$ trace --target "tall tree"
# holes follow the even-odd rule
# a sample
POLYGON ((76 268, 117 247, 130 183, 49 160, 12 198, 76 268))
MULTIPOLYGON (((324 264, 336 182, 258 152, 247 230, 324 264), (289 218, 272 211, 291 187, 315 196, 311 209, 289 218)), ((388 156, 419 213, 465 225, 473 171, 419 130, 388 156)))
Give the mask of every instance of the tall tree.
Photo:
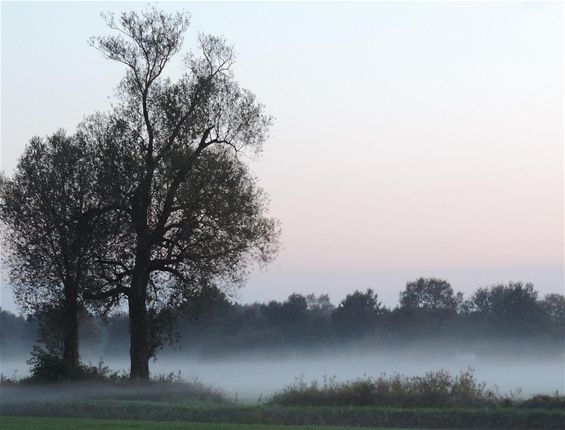
POLYGON ((119 97, 117 107, 107 116, 98 115, 85 122, 80 129, 99 147, 102 178, 109 203, 122 205, 118 219, 123 220, 119 241, 108 256, 101 260, 102 276, 113 285, 102 286, 97 293, 100 298, 113 296, 126 297, 129 305, 131 378, 144 380, 149 378, 148 362, 161 345, 162 331, 170 327, 176 312, 203 286, 233 284, 242 280, 250 262, 270 260, 276 250, 277 225, 275 221, 266 215, 266 198, 239 155, 243 150, 259 153, 271 121, 253 94, 238 85, 231 70, 234 60, 233 50, 220 38, 200 35, 199 40, 200 55, 188 55, 185 60, 186 70, 176 82, 163 76, 164 68, 179 51, 189 20, 185 13, 166 14, 151 8, 140 13, 130 12, 121 14, 118 18, 107 16, 107 25, 117 33, 113 36, 93 38, 92 42, 106 57, 125 65, 126 75, 118 89, 119 97))
POLYGON ((6 247, 5 261, 8 267, 17 302, 26 313, 34 313, 47 306, 57 308, 61 315, 53 329, 58 331, 62 341, 62 360, 70 371, 79 367, 79 312, 84 293, 93 280, 91 269, 97 250, 104 247, 102 230, 94 231, 103 213, 100 209, 93 185, 95 172, 92 153, 80 135, 67 136, 62 130, 44 139, 33 138, 20 159, 13 177, 9 180, 4 180, 1 189, 0 218, 4 226, 4 239, 6 247))

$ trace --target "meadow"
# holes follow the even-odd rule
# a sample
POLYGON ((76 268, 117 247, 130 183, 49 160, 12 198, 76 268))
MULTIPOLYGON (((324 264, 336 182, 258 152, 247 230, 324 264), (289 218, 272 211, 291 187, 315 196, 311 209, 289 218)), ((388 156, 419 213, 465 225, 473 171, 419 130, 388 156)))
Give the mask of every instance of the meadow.
MULTIPOLYGON (((239 424, 218 424, 196 423, 177 422, 173 421, 165 422, 110 420, 82 419, 59 418, 1 417, 0 422, 4 430, 36 429, 40 428, 44 430, 92 430, 96 429, 113 430, 135 429, 144 430, 158 430, 165 429, 188 430, 305 430, 310 428, 305 426, 291 426, 275 425, 249 424, 245 425, 239 424)), ((349 430, 353 427, 317 427, 317 430, 349 430)), ((372 430, 379 430, 377 427, 372 430)))
MULTIPOLYGON (((3 385, 1 390, 0 415, 3 429, 128 428, 152 429, 163 428, 209 429, 214 430, 247 428, 272 429, 284 428, 289 430, 303 426, 314 426, 318 429, 330 426, 334 429, 352 427, 381 428, 496 429, 562 429, 565 421, 564 398, 556 396, 539 396, 523 401, 494 397, 476 390, 470 390, 475 397, 464 403, 461 395, 452 397, 459 402, 441 400, 434 406, 422 401, 419 394, 414 397, 414 390, 419 390, 413 378, 372 379, 381 389, 375 392, 378 396, 359 401, 369 386, 369 380, 340 384, 293 384, 271 398, 253 403, 227 398, 219 391, 200 384, 161 380, 148 385, 135 385, 118 383, 29 385, 23 384, 3 385), (389 382, 395 383, 394 400, 383 395, 385 386, 389 382), (396 403, 399 396, 406 398, 404 403, 396 403)), ((422 379, 425 387, 439 386, 442 374, 422 379)), ((467 389, 474 386, 472 381, 466 380, 467 389)), ((453 386, 461 391, 461 383, 453 386)))
POLYGON ((154 428, 176 428, 163 423, 177 422, 178 428, 226 429, 249 428, 280 428, 291 429, 295 426, 339 427, 394 428, 494 429, 562 429, 565 421, 565 410, 555 410, 504 408, 452 408, 444 409, 422 408, 330 407, 294 407, 240 406, 236 407, 188 406, 168 404, 154 404, 139 402, 92 402, 82 402, 21 405, 17 407, 3 408, 1 420, 3 429, 16 428, 44 429, 55 428, 85 428, 89 425, 111 428, 154 428), (187 423, 209 423, 203 427, 192 427, 187 423))

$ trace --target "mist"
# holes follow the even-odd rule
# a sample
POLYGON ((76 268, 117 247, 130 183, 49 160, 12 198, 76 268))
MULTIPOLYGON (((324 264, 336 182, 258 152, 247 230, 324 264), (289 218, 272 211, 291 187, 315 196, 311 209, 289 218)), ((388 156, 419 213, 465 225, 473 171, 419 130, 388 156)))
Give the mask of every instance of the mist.
MULTIPOLYGON (((440 350, 435 354, 414 348, 394 351, 347 351, 340 349, 328 350, 318 354, 303 354, 298 351, 290 353, 266 353, 262 356, 252 355, 241 355, 227 359, 204 360, 185 358, 171 354, 157 360, 153 365, 153 372, 158 373, 180 372, 187 379, 197 378, 202 381, 224 389, 229 393, 244 398, 255 399, 261 395, 267 396, 293 382, 295 378, 301 377, 308 381, 334 377, 338 381, 350 380, 366 376, 375 377, 383 373, 416 376, 435 370, 447 370, 453 375, 472 367, 479 381, 498 388, 500 392, 528 396, 541 393, 546 394, 565 391, 564 355, 546 356, 532 355, 513 358, 510 354, 498 356, 477 355, 471 351, 459 352, 444 352, 440 350)), ((113 359, 108 361, 112 368, 127 368, 128 360, 113 359)))
MULTIPOLYGON (((358 343, 354 346, 323 348, 317 351, 292 350, 277 348, 225 356, 205 357, 174 350, 163 351, 151 364, 152 376, 174 374, 188 381, 196 380, 224 391, 228 397, 254 403, 259 399, 268 397, 300 378, 307 382, 333 378, 337 381, 346 381, 364 377, 376 377, 383 374, 389 375, 420 376, 430 371, 446 370, 453 375, 472 368, 477 380, 503 394, 523 398, 538 394, 551 394, 565 392, 565 350, 533 350, 524 344, 507 344, 485 343, 474 348, 439 343, 379 349, 372 345, 358 343)), ((129 367, 129 355, 119 354, 104 357, 89 350, 82 359, 95 365, 101 362, 112 370, 126 373, 129 367)), ((26 377, 29 373, 26 354, 3 359, 1 371, 4 376, 26 377)), ((82 386, 78 392, 84 397, 101 395, 99 390, 82 386)), ((76 390, 68 391, 70 396, 77 396, 76 390)), ((32 396, 44 397, 41 390, 32 396)))

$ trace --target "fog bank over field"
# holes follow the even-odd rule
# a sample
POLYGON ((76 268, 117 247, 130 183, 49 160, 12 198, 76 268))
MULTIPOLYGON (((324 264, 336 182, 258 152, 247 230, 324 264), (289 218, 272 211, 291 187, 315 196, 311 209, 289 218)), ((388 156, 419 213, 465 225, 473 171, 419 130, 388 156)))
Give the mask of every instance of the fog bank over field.
MULTIPOLYGON (((408 283, 400 295, 400 303, 392 309, 382 306, 374 290, 354 291, 336 306, 326 296, 292 294, 284 301, 244 305, 231 302, 220 291, 211 290, 193 300, 176 322, 176 341, 172 345, 164 339, 150 368, 153 375, 178 374, 187 381, 196 379, 225 390, 231 396, 255 401, 261 396, 268 396, 290 384, 299 376, 307 382, 334 378, 339 381, 383 375, 423 376, 426 372, 444 370, 456 375, 469 369, 475 370, 475 379, 505 396, 565 393, 565 297, 557 294, 540 297, 532 285, 519 282, 479 289, 468 299, 455 292, 447 281, 431 278, 420 278, 408 283)), ((0 310, 0 358, 3 373, 7 378, 25 376, 29 369, 25 363, 35 342, 44 336, 44 346, 57 356, 60 343, 53 333, 48 314, 41 319, 28 320, 0 310)), ((81 356, 83 361, 97 364, 100 360, 113 371, 129 373, 129 323, 127 314, 116 314, 104 319, 85 313, 81 323, 81 356)))
MULTIPOLYGON (((196 378, 202 381, 222 388, 243 398, 256 398, 261 395, 269 395, 294 381, 298 377, 303 377, 306 382, 316 379, 321 382, 326 378, 335 377, 339 382, 365 376, 378 376, 383 373, 390 374, 400 373, 409 376, 422 375, 428 371, 445 369, 454 375, 469 368, 474 369, 478 380, 490 386, 496 385, 502 393, 515 392, 521 388, 523 395, 560 392, 565 392, 565 367, 564 356, 542 357, 520 357, 514 360, 510 357, 500 358, 478 356, 472 353, 449 354, 443 358, 440 353, 434 356, 422 356, 416 351, 390 352, 386 353, 372 352, 347 352, 339 349, 319 355, 286 354, 260 357, 243 355, 229 360, 205 360, 185 359, 166 354, 155 362, 152 369, 154 373, 165 373, 181 371, 182 376, 188 380, 196 378)), ((128 360, 108 360, 112 368, 127 368, 128 360)))
MULTIPOLYGON (((222 389, 231 397, 256 402, 258 398, 268 396, 301 378, 306 382, 316 379, 320 382, 334 377, 338 382, 366 376, 392 375, 398 373, 407 376, 417 376, 433 370, 446 370, 453 374, 472 368, 478 381, 486 383, 490 387, 497 387, 500 394, 514 393, 519 397, 526 397, 537 394, 565 393, 565 352, 525 351, 518 346, 506 348, 501 347, 491 353, 482 352, 477 354, 471 350, 439 345, 433 348, 403 348, 379 351, 365 347, 325 349, 319 352, 281 351, 267 351, 245 354, 238 354, 227 357, 203 358, 191 356, 181 351, 164 351, 151 366, 153 375, 174 373, 189 381, 195 379, 222 389)), ((123 355, 103 358, 92 352, 82 358, 95 364, 101 359, 114 371, 129 370, 129 356, 123 355)), ((2 361, 2 373, 6 376, 24 376, 29 372, 23 356, 2 361)))

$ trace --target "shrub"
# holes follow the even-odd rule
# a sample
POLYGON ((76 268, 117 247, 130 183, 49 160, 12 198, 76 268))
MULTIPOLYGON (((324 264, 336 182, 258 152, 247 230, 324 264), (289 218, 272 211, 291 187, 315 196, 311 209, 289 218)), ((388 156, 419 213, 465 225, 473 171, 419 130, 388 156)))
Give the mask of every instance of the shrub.
POLYGON ((502 399, 484 385, 476 381, 472 370, 465 371, 456 376, 452 376, 448 372, 442 370, 434 372, 428 372, 424 376, 406 377, 399 375, 388 376, 382 375, 376 378, 366 377, 341 383, 337 383, 334 378, 324 380, 321 386, 316 380, 308 384, 301 378, 272 397, 269 403, 287 406, 292 405, 306 405, 319 406, 323 405, 362 406, 435 407, 485 405, 500 403, 502 399))
POLYGON ((31 357, 26 363, 31 366, 30 371, 31 375, 21 381, 27 383, 48 383, 68 381, 91 381, 116 380, 123 377, 115 373, 111 372, 110 369, 101 362, 96 366, 88 365, 81 362, 77 368, 68 366, 58 355, 36 346, 35 345, 31 353, 31 357))
MULTIPOLYGON (((155 375, 147 382, 131 381, 126 373, 113 372, 101 362, 96 366, 87 365, 82 363, 75 369, 68 368, 60 357, 35 346, 27 363, 31 366, 31 376, 19 380, 7 378, 0 374, 0 384, 10 398, 17 394, 25 394, 22 390, 27 388, 28 397, 32 398, 35 389, 32 385, 57 384, 57 388, 52 386, 48 390, 59 390, 62 396, 66 391, 71 392, 74 400, 85 399, 107 399, 183 403, 229 403, 228 397, 221 389, 204 384, 197 379, 187 382, 181 376, 180 372, 174 373, 155 375)), ((37 393, 42 393, 41 388, 37 393)))
POLYGON ((529 399, 522 402, 520 406, 527 408, 537 408, 556 409, 560 409, 565 410, 565 396, 560 396, 557 392, 553 395, 536 395, 529 399))

